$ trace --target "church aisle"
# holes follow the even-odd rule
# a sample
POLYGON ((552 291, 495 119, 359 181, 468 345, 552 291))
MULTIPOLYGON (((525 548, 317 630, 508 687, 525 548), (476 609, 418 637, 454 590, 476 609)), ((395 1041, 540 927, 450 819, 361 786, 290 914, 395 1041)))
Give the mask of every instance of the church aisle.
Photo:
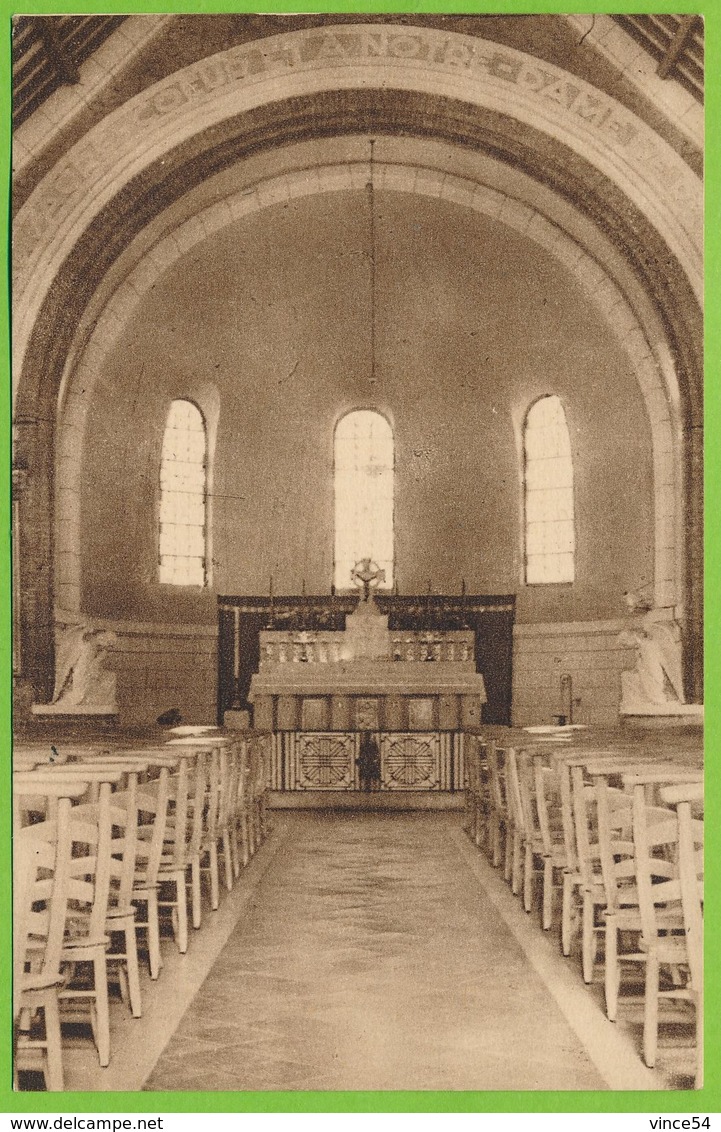
POLYGON ((594 1089, 614 1087, 604 1079, 472 869, 459 842, 458 816, 447 813, 299 813, 288 817, 291 828, 258 885, 233 933, 145 1084, 147 1090, 404 1089, 594 1089))

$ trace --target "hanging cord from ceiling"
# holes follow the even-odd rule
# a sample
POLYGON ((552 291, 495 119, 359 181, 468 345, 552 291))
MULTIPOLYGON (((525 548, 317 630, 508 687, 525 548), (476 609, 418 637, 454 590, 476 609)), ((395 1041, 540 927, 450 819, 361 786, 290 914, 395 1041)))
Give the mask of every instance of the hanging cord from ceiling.
POLYGON ((370 370, 369 381, 371 386, 375 386, 376 382, 376 218, 375 214, 374 155, 375 139, 370 138, 370 158, 369 177, 366 187, 369 205, 369 238, 370 248, 369 253, 370 275, 370 370))

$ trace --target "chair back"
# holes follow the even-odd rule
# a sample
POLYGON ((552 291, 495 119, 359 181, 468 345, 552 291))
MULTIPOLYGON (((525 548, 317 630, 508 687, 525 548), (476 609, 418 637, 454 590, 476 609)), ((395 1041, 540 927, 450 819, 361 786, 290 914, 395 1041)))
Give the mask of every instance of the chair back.
POLYGON ((479 798, 480 774, 480 745, 476 736, 466 735, 464 764, 465 774, 465 786, 470 806, 479 798))
POLYGON ((597 811, 597 802, 595 786, 586 782, 582 765, 571 765, 571 780, 576 844, 578 856, 578 866, 583 885, 590 890, 602 884, 597 811))
POLYGON ((594 775, 596 798, 601 869, 608 913, 617 913, 621 907, 637 906, 638 894, 636 886, 636 869, 633 833, 633 814, 632 797, 628 792, 610 786, 606 776, 594 775))
POLYGON ((531 755, 531 765, 529 770, 528 805, 536 835, 540 837, 543 847, 544 856, 551 857, 558 855, 560 846, 564 847, 564 867, 571 868, 573 863, 566 848, 566 836, 563 821, 563 812, 561 794, 561 783, 558 771, 552 761, 549 765, 548 756, 538 752, 531 755))
POLYGON ((646 799, 644 781, 633 784, 633 835, 643 944, 648 949, 655 948, 662 933, 668 943, 673 930, 668 925, 669 916, 675 909, 682 918, 681 889, 679 867, 679 833, 677 815, 673 809, 649 804, 646 799))
POLYGON ((218 794, 218 832, 222 833, 227 830, 229 826, 232 801, 232 792, 234 788, 233 780, 235 760, 235 744, 221 746, 218 751, 219 761, 218 794))
MULTIPOLYGON (((569 870, 575 873, 579 872, 579 857, 576 836, 576 828, 571 781, 571 766, 564 753, 559 752, 551 755, 551 767, 557 780, 558 795, 560 799, 561 819, 566 866, 569 870)), ((553 791, 553 780, 548 778, 549 786, 553 791)))
POLYGON ((506 790, 509 818, 515 830, 523 837, 527 836, 528 832, 527 814, 523 804, 521 788, 521 778, 527 771, 527 757, 524 752, 520 752, 510 746, 506 751, 506 790))
POLYGON ((67 890, 68 901, 66 931, 66 943, 98 942, 104 938, 113 867, 111 863, 112 827, 111 786, 108 781, 98 783, 98 802, 76 804, 70 811, 70 837, 72 849, 67 890))
POLYGON ((111 827, 112 831, 111 852, 111 887, 109 897, 109 906, 125 911, 130 908, 135 880, 138 837, 138 786, 139 770, 132 769, 127 772, 126 784, 124 788, 113 793, 111 800, 111 827))
POLYGON ((238 820, 242 803, 244 786, 243 771, 243 741, 236 741, 226 751, 228 770, 227 809, 227 819, 229 826, 234 827, 238 820))
POLYGON ((221 747, 214 746, 205 753, 206 769, 206 775, 203 832, 209 845, 217 840, 220 821, 221 795, 221 747))
POLYGON ((250 739, 244 735, 238 746, 239 768, 239 779, 238 790, 239 804, 243 810, 247 810, 250 803, 251 793, 250 739))
POLYGON ((169 810, 165 825, 166 851, 174 868, 184 868, 187 860, 186 856, 189 827, 189 818, 191 810, 190 795, 192 776, 194 769, 194 760, 183 757, 180 761, 176 771, 171 776, 169 782, 169 810))
MULTIPOLYGON (((190 810, 190 819, 187 831, 187 850, 190 856, 198 855, 202 844, 207 812, 211 807, 209 796, 209 766, 212 762, 212 753, 204 749, 197 751, 192 774, 191 791, 192 804, 190 810)), ((214 813, 214 822, 217 815, 217 789, 216 798, 212 806, 214 813)))
POLYGON ((167 827, 170 792, 170 772, 167 766, 161 766, 157 778, 139 785, 136 800, 138 818, 136 852, 135 883, 136 887, 151 888, 157 884, 167 827))
POLYGON ((506 821, 508 817, 508 807, 506 773, 506 751, 498 747, 495 742, 490 741, 487 748, 487 754, 491 791, 491 803, 500 819, 506 821))
POLYGON ((261 734, 250 737, 250 761, 254 800, 260 800, 265 793, 267 781, 268 734, 261 734))
POLYGON ((678 828, 678 863, 683 916, 692 986, 701 995, 703 986, 704 819, 703 785, 699 783, 691 785, 682 785, 661 789, 662 801, 675 806, 678 828))
POLYGON ((71 856, 70 799, 62 798, 57 801, 54 818, 16 830, 14 838, 13 861, 13 944, 14 948, 13 971, 13 1004, 15 1018, 22 1005, 23 989, 36 986, 49 986, 60 981, 61 955, 66 919, 71 856))

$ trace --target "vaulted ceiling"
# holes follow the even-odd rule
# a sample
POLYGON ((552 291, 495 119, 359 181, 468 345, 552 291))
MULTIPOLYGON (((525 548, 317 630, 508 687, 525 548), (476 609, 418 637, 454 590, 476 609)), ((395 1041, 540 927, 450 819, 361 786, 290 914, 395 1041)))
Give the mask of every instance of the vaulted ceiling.
MULTIPOLYGON (((20 125, 61 85, 79 82, 79 67, 127 17, 115 16, 52 15, 48 16, 17 16, 13 24, 13 124, 20 125)), ((641 44, 657 63, 657 72, 661 78, 679 81, 700 103, 703 99, 703 83, 704 29, 702 16, 663 14, 659 15, 621 15, 612 17, 629 34, 641 44)), ((526 16, 475 16, 471 19, 486 21, 491 38, 495 38, 501 22, 528 20, 526 16)), ((246 15, 231 18, 251 24, 256 17, 246 15)), ((457 16, 434 17, 441 21, 463 19, 457 16)), ((408 17, 393 15, 392 20, 401 22, 408 17)))

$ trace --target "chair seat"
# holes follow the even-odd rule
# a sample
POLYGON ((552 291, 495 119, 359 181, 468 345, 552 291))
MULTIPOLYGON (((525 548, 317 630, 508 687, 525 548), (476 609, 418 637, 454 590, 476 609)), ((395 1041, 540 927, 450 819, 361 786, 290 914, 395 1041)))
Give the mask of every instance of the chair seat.
POLYGON ((156 882, 149 883, 146 876, 136 877, 134 884, 133 891, 134 896, 142 894, 146 894, 152 891, 156 891, 158 887, 158 883, 156 882))
POLYGON ((604 909, 603 914, 609 926, 615 926, 618 930, 641 931, 641 924, 640 913, 637 908, 623 907, 615 911, 604 909))
POLYGON ((642 939, 640 947, 648 955, 653 951, 660 962, 675 965, 683 965, 688 963, 688 952, 684 936, 679 935, 676 939, 672 937, 659 939, 654 946, 650 947, 642 939))
POLYGON ((104 936, 77 938, 66 938, 63 943, 62 958, 65 959, 76 958, 75 951, 83 951, 98 947, 107 948, 110 942, 109 937, 104 936))
POLYGON ((113 907, 108 909, 107 918, 109 920, 125 918, 134 916, 135 912, 134 906, 131 904, 113 907))
POLYGON ((23 994, 30 992, 48 989, 54 986, 62 986, 65 982, 63 975, 45 974, 40 973, 34 974, 31 972, 23 974, 20 989, 23 994))
POLYGON ((194 853, 189 853, 178 862, 172 857, 168 856, 161 858, 159 873, 167 873, 173 873, 185 870, 198 855, 194 853))

